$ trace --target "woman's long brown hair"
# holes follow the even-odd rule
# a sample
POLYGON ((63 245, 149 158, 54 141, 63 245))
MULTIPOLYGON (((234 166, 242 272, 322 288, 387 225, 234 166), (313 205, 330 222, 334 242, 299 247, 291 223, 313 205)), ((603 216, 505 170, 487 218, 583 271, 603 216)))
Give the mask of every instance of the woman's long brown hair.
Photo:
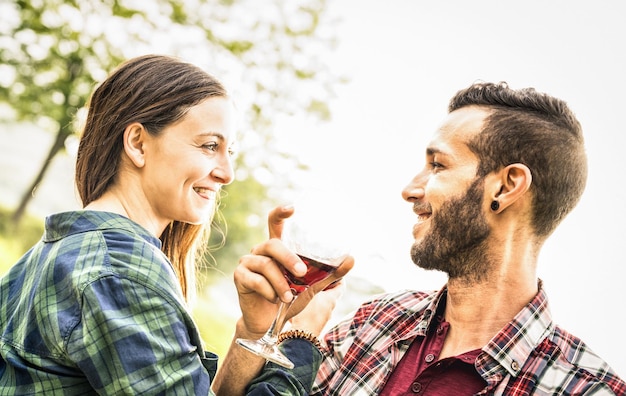
MULTIPOLYGON (((141 123, 150 134, 159 135, 163 129, 181 119, 189 109, 210 97, 227 97, 227 92, 219 81, 198 67, 170 56, 146 55, 129 60, 122 64, 99 85, 90 98, 87 115, 78 150, 75 181, 84 207, 98 198, 116 181, 122 154, 124 129, 131 123, 141 123)), ((197 225, 173 221, 160 236, 163 251, 170 260, 176 272, 185 300, 195 291, 195 259, 197 254, 203 250, 208 236, 209 224, 197 225)))

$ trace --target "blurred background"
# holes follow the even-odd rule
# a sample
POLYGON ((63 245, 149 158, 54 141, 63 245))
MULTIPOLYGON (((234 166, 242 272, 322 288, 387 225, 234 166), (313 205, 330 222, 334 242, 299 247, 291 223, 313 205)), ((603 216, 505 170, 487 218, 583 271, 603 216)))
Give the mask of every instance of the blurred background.
POLYGON ((626 61, 624 11, 620 0, 511 2, 494 0, 421 2, 410 0, 229 0, 157 0, 148 3, 129 0, 29 1, 0 0, 0 274, 39 239, 44 215, 81 207, 73 185, 74 159, 83 107, 93 89, 122 59, 150 52, 176 55, 195 63, 221 79, 234 96, 242 115, 236 182, 227 187, 217 228, 226 232, 225 243, 217 229, 212 236, 213 251, 202 274, 205 283, 195 312, 207 344, 220 354, 226 349, 239 311, 231 274, 239 256, 266 237, 265 216, 270 208, 309 187, 323 188, 350 202, 357 264, 349 276, 347 289, 333 322, 373 294, 403 288, 438 289, 446 281, 442 275, 417 269, 408 258, 414 219, 410 205, 402 201, 400 191, 423 166, 424 148, 445 113, 450 96, 475 81, 506 81, 514 88, 529 86, 567 100, 582 123, 587 141, 590 172, 586 193, 576 209, 546 243, 538 270, 550 297, 555 320, 587 343, 626 378, 626 343, 618 326, 625 301, 626 188, 622 182, 625 135, 623 119, 626 61))

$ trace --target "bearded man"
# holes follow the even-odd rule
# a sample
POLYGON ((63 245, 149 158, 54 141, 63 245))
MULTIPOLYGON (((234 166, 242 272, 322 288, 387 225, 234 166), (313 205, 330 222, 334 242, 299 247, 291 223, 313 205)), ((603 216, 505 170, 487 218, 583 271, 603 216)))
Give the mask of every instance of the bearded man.
MULTIPOLYGON (((410 251, 414 263, 423 269, 443 271, 448 277, 447 283, 436 292, 406 291, 387 293, 361 305, 354 314, 334 326, 323 338, 320 349, 322 360, 311 395, 626 395, 626 383, 581 340, 554 323, 549 308, 547 295, 537 274, 537 259, 544 242, 579 201, 587 180, 587 163, 581 125, 564 101, 530 88, 514 90, 505 83, 476 83, 454 95, 449 104, 449 111, 425 151, 425 166, 403 190, 402 197, 412 205, 417 220, 413 229, 414 243, 410 251)), ((294 321, 314 313, 309 305, 294 321)))

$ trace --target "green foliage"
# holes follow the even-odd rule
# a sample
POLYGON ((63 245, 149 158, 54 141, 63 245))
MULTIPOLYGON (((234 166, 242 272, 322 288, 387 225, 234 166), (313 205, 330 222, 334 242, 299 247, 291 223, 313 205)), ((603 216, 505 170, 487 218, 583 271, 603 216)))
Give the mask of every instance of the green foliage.
POLYGON ((209 244, 212 257, 208 259, 214 262, 219 270, 225 272, 230 272, 236 265, 240 256, 249 252, 252 246, 267 238, 265 217, 271 206, 271 202, 265 197, 266 187, 252 178, 225 187, 222 194, 223 198, 219 209, 219 213, 214 220, 209 244), (228 247, 223 249, 222 245, 228 247))
MULTIPOLYGON (((54 132, 69 125, 78 110, 83 107, 91 91, 122 59, 148 52, 163 52, 181 56, 200 63, 218 76, 241 80, 246 109, 253 105, 264 109, 265 121, 280 113, 292 114, 308 108, 311 101, 326 103, 330 93, 329 85, 338 81, 318 58, 320 48, 331 48, 333 40, 318 33, 326 5, 324 0, 263 0, 263 12, 258 12, 259 2, 255 0, 224 1, 208 0, 158 0, 149 2, 85 0, 77 1, 7 1, 0 5, 0 62, 4 76, 0 81, 0 101, 11 105, 16 119, 37 121, 54 132)), ((257 112, 253 112, 244 128, 252 133, 267 133, 258 129, 261 121, 257 112)))
POLYGON ((209 300, 204 296, 200 296, 197 303, 197 307, 193 311, 193 315, 200 332, 201 337, 205 342, 206 349, 211 352, 216 353, 220 358, 224 357, 231 343, 234 332, 236 320, 232 316, 215 309, 215 302, 209 300))
POLYGON ((98 78, 122 60, 122 53, 114 48, 103 49, 99 44, 104 38, 102 33, 90 35, 78 28, 77 23, 80 13, 78 8, 70 9, 72 3, 51 2, 46 4, 42 1, 17 1, 11 9, 7 4, 3 8, 0 48, 0 61, 6 76, 0 83, 0 100, 12 106, 16 120, 32 121, 53 132, 59 132, 69 135, 73 133, 72 123, 78 110, 83 107, 98 78))
POLYGON ((43 222, 41 219, 27 216, 17 229, 10 220, 10 210, 0 206, 0 277, 33 245, 41 238, 43 231, 43 222))

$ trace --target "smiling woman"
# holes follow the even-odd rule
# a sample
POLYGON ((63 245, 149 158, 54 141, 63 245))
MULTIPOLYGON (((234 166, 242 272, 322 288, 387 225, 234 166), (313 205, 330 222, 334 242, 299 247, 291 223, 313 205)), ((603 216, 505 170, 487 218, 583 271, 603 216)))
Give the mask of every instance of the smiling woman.
MULTIPOLYGON (((220 121, 234 117, 230 111, 222 115, 216 112, 231 108, 222 104, 214 106, 212 101, 227 102, 226 89, 215 79, 196 67, 181 67, 180 62, 157 56, 147 56, 124 64, 96 89, 90 100, 88 112, 77 154, 76 173, 77 188, 85 208, 116 213, 131 218, 156 236, 162 236, 163 250, 167 252, 179 278, 184 296, 194 289, 194 279, 191 267, 196 244, 201 242, 204 227, 187 225, 190 214, 180 218, 181 213, 168 213, 180 205, 188 208, 188 200, 183 199, 181 179, 175 180, 177 165, 186 158, 195 137, 187 135, 207 132, 201 122, 209 121, 212 128, 232 128, 221 132, 224 136, 232 134, 233 123, 220 121), (181 145, 189 147, 188 151, 182 151, 181 145)), ((213 166, 227 166, 226 174, 232 174, 232 163, 220 159, 213 166)), ((200 224, 200 216, 195 214, 192 223, 200 224)), ((193 177, 208 177, 208 172, 193 177)), ((227 157, 227 150, 222 150, 221 155, 227 157)), ((224 183, 218 177, 213 183, 224 183)), ((194 191, 189 186, 187 195, 194 191)), ((205 216, 204 222, 211 219, 205 216)))
MULTIPOLYGON (((47 217, 43 237, 0 280, 0 389, 13 394, 64 393, 78 394, 149 393, 213 394, 212 385, 217 393, 242 394, 246 385, 262 372, 264 360, 238 350, 226 352, 224 368, 217 373, 217 356, 206 351, 189 308, 195 289, 195 255, 205 247, 206 231, 213 217, 221 187, 233 181, 232 146, 236 127, 234 106, 220 82, 196 66, 171 57, 148 55, 129 60, 115 70, 92 94, 78 151, 76 166, 76 184, 84 209, 53 214, 47 217)), ((297 371, 263 375, 271 384, 261 387, 291 394, 305 394, 313 376, 307 360, 302 362, 306 367, 297 371)), ((234 337, 249 337, 259 332, 268 311, 260 311, 257 304, 241 306, 243 315, 234 337)), ((312 345, 302 340, 289 340, 280 345, 290 355, 312 350, 312 345)), ((265 294, 283 295, 290 289, 285 280, 263 285, 265 294)))

